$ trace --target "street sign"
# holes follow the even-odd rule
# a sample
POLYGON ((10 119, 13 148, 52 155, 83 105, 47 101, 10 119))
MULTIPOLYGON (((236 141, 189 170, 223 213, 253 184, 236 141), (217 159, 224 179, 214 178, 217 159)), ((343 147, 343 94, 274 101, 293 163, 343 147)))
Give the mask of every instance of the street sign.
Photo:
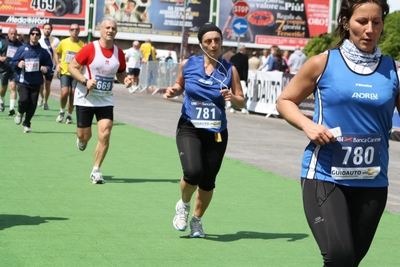
POLYGON ((234 20, 232 24, 232 27, 235 33, 241 35, 239 34, 243 34, 247 32, 249 26, 247 20, 242 18, 238 18, 234 20))
POLYGON ((249 5, 245 2, 243 1, 239 1, 235 3, 233 7, 233 13, 238 17, 243 17, 247 16, 250 10, 250 9, 249 5))

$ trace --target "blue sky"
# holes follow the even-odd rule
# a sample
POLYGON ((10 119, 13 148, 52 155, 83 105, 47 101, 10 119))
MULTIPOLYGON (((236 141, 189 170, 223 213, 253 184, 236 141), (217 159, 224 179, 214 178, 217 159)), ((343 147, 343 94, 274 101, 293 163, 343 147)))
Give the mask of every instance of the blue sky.
POLYGON ((398 0, 388 0, 388 3, 390 7, 390 12, 397 11, 395 10, 400 10, 400 1, 398 0))

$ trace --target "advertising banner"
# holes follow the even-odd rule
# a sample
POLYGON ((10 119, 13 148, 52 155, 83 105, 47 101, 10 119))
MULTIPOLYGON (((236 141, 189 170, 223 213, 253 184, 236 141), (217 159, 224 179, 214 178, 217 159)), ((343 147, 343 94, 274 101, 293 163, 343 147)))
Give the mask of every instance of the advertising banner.
POLYGON ((27 34, 30 28, 35 26, 41 28, 42 25, 46 23, 51 23, 53 26, 53 30, 52 35, 59 36, 69 36, 69 31, 68 31, 70 24, 77 23, 80 27, 80 36, 87 36, 88 30, 89 0, 2 0, 0 3, 0 24, 3 28, 3 32, 12 27, 15 27, 20 32, 27 34))
MULTIPOLYGON (((118 33, 115 39, 142 40, 149 38, 153 41, 160 42, 180 43, 182 40, 184 13, 185 6, 183 0, 137 0, 133 1, 127 0, 97 0, 94 12, 94 27, 96 27, 103 17, 108 16, 114 17, 118 23, 118 33)), ((210 0, 192 0, 187 2, 186 6, 185 29, 189 34, 189 42, 196 42, 196 38, 199 27, 210 20, 211 9, 210 0)), ((94 29, 93 34, 95 37, 99 37, 98 31, 94 29)))
POLYGON ((247 99, 246 107, 250 111, 260 113, 267 114, 267 116, 280 114, 276 111, 276 102, 279 96, 284 88, 283 81, 283 72, 249 72, 248 76, 247 99))
POLYGON ((238 41, 243 44, 249 44, 248 46, 259 47, 275 45, 290 47, 299 46, 304 47, 308 41, 310 37, 328 32, 329 20, 329 0, 248 0, 244 1, 251 8, 245 18, 248 23, 248 29, 245 34, 239 36, 235 32, 235 27, 244 27, 234 22, 236 18, 235 13, 233 9, 234 5, 238 0, 228 0, 226 1, 219 1, 218 24, 223 32, 225 45, 233 45, 238 41))

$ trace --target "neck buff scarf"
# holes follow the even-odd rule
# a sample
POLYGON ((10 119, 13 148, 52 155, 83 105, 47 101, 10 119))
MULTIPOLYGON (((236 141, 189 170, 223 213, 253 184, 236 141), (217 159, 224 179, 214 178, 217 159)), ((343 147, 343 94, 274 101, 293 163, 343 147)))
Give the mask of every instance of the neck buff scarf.
POLYGON ((381 56, 381 52, 380 48, 376 45, 374 53, 370 54, 362 51, 359 49, 347 39, 346 39, 342 45, 341 48, 343 53, 347 59, 356 64, 367 66, 370 65, 377 64, 381 56))

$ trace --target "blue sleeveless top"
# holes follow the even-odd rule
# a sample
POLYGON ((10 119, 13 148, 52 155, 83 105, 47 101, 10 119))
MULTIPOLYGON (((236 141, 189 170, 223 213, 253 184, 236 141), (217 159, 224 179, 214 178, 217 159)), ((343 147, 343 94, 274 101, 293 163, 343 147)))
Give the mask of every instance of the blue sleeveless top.
POLYGON ((329 50, 327 64, 314 91, 315 103, 313 121, 331 128, 340 127, 343 137, 336 139, 340 142, 322 146, 318 146, 311 142, 306 148, 303 156, 301 178, 324 180, 347 186, 364 187, 384 187, 389 185, 387 176, 389 157, 388 151, 390 131, 392 127, 392 119, 398 93, 399 82, 395 63, 390 57, 382 56, 378 66, 375 71, 369 74, 360 74, 350 70, 338 48, 330 51, 329 50), (335 175, 343 176, 338 179, 335 175), (375 165, 371 162, 375 160, 375 165))
MULTIPOLYGON (((206 74, 204 68, 204 56, 191 56, 184 65, 182 74, 185 80, 184 88, 185 90, 185 95, 182 107, 182 113, 181 117, 191 122, 196 125, 194 116, 197 115, 193 110, 200 106, 208 106, 212 105, 214 112, 218 113, 218 128, 203 128, 206 130, 213 132, 223 132, 227 127, 227 122, 225 110, 225 101, 220 91, 226 88, 231 88, 232 80, 232 64, 221 58, 217 60, 221 63, 217 63, 216 69, 209 75, 206 74), (194 106, 194 103, 201 103, 197 106, 194 106)), ((206 118, 207 119, 212 115, 207 113, 206 116, 202 116, 202 119, 206 118)))

